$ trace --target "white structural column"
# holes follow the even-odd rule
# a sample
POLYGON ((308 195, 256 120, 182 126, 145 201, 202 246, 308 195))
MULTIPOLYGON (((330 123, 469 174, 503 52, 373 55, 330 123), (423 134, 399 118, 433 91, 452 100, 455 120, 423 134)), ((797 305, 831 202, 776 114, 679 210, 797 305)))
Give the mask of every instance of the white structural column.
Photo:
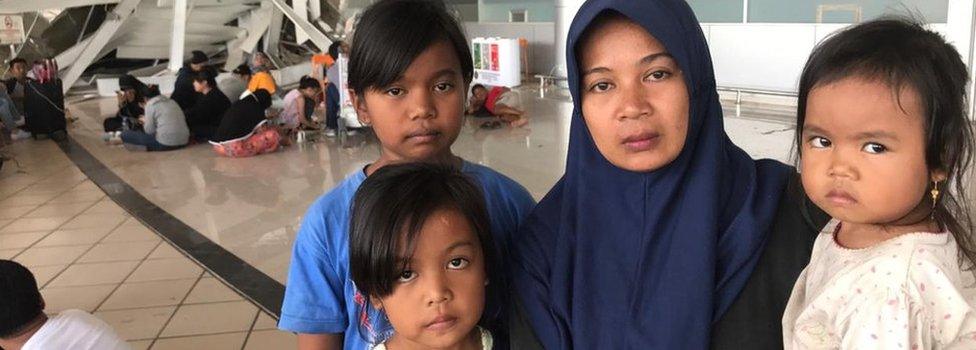
MULTIPOLYGON (((308 17, 309 13, 308 8, 308 4, 309 0, 294 0, 292 1, 296 17, 302 20, 308 21, 308 17)), ((302 44, 309 40, 308 36, 299 26, 295 26, 296 38, 297 44, 302 44)), ((312 0, 317 2, 319 0, 312 0)))
POLYGON ((278 49, 281 37, 281 33, 284 23, 284 16, 280 11, 276 11, 272 5, 271 7, 271 18, 269 26, 264 36, 263 45, 263 51, 270 56, 268 57, 277 63, 276 58, 278 56, 279 50, 278 49))
POLYGON ((141 0, 122 0, 107 17, 98 30, 93 34, 79 54, 77 59, 62 77, 63 84, 63 88, 65 92, 74 84, 81 75, 99 54, 102 49, 113 37, 118 30, 132 14, 141 0))
POLYGON ((300 18, 292 8, 287 4, 285 0, 271 0, 274 5, 290 20, 292 21, 296 28, 299 28, 306 33, 311 41, 321 50, 326 50, 332 42, 328 37, 316 28, 306 19, 300 18))
POLYGON ((173 8, 172 35, 171 33, 170 51, 168 69, 172 72, 176 72, 183 66, 185 38, 187 18, 187 0, 175 0, 173 8))
POLYGON ((558 68, 555 74, 559 75, 566 76, 566 44, 570 25, 577 12, 584 2, 583 0, 555 0, 555 40, 554 61, 558 68))

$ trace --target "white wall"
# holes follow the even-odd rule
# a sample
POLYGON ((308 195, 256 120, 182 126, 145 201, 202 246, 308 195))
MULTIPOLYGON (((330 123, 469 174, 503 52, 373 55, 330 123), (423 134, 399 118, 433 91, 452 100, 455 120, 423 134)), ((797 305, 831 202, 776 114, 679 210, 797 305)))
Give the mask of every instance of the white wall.
MULTIPOLYGON (((763 24, 753 23, 743 24, 724 23, 722 24, 703 24, 702 28, 708 41, 715 71, 717 85, 721 87, 741 88, 792 92, 796 92, 800 75, 810 53, 817 44, 833 33, 848 26, 841 24, 763 24)), ((946 24, 932 24, 930 28, 946 36, 946 24)))

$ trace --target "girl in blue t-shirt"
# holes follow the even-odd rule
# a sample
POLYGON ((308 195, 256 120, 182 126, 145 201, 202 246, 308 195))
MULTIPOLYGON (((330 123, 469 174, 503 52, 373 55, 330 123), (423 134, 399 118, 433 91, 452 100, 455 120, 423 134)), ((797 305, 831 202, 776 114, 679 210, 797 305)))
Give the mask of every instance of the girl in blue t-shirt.
MULTIPOLYGON (((496 251, 502 257, 506 257, 511 238, 523 218, 534 205, 534 201, 523 187, 494 170, 467 162, 452 153, 450 147, 459 135, 462 125, 466 92, 473 76, 473 65, 468 43, 458 22, 440 1, 392 0, 378 2, 364 11, 355 31, 348 69, 348 86, 359 120, 373 129, 380 144, 381 154, 377 160, 354 172, 309 207, 294 244, 279 328, 299 334, 299 344, 304 349, 364 349, 383 340, 390 327, 381 313, 369 307, 351 279, 349 259, 349 230, 350 208, 355 192, 365 179, 379 169, 390 164, 412 162, 434 163, 458 169, 482 188, 496 251)), ((503 290, 506 280, 492 281, 503 290)), ((496 335, 496 343, 504 343, 503 335, 496 335)))
POLYGON ((353 203, 350 237, 350 262, 352 278, 369 305, 384 311, 394 330, 385 340, 373 347, 377 350, 412 348, 442 348, 493 349, 492 329, 497 325, 497 314, 485 313, 485 299, 500 296, 489 281, 497 278, 497 267, 488 217, 480 190, 465 175, 450 167, 420 163, 385 166, 369 177, 357 191, 353 203))

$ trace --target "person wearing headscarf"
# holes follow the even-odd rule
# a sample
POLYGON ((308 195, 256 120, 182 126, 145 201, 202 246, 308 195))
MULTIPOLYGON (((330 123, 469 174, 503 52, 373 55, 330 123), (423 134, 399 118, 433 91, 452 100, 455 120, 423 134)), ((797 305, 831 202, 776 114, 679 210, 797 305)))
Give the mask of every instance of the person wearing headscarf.
POLYGON ((126 130, 142 130, 141 126, 137 121, 140 116, 144 114, 144 110, 140 104, 147 90, 147 86, 135 77, 131 75, 124 75, 119 80, 120 91, 117 94, 117 100, 119 108, 117 113, 114 117, 106 118, 103 122, 103 128, 106 133, 111 133, 126 130))
POLYGON ((821 215, 810 215, 804 208, 805 198, 788 184, 799 183, 795 169, 773 160, 754 160, 727 137, 706 39, 690 7, 683 0, 591 0, 583 4, 570 28, 567 46, 568 81, 574 104, 565 174, 541 201, 514 238, 512 275, 520 318, 530 324, 533 338, 547 349, 782 349, 781 319, 794 282, 808 260, 813 241, 827 219, 821 215))
POLYGON ((142 102, 145 109, 145 115, 140 117, 139 121, 143 126, 144 131, 126 130, 121 133, 121 139, 130 149, 150 151, 168 151, 182 148, 188 144, 190 132, 183 112, 175 101, 160 93, 158 86, 153 85, 147 88, 142 102))
POLYGON ((212 140, 215 142, 221 142, 240 138, 247 135, 252 132, 257 125, 266 119, 265 111, 271 106, 271 97, 267 90, 259 89, 231 105, 224 114, 222 119, 212 140))
POLYGON ((260 89, 264 89, 270 94, 275 94, 277 90, 277 86, 273 77, 270 73, 270 69, 272 68, 272 63, 266 54, 262 52, 257 52, 253 57, 251 70, 253 74, 248 84, 248 90, 254 92, 260 89))
POLYGON ((246 64, 241 64, 234 69, 229 76, 219 77, 217 83, 219 90, 228 98, 231 103, 237 102, 246 90, 251 77, 251 72, 250 67, 246 64))
MULTIPOLYGON (((199 96, 194 89, 193 82, 193 76, 202 71, 208 71, 215 79, 218 74, 215 68, 209 65, 209 59, 205 53, 198 50, 193 50, 188 64, 181 68, 178 73, 173 92, 170 98, 178 103, 181 109, 185 110, 194 106, 196 101, 199 96)), ((216 86, 216 81, 213 79, 211 86, 216 86)))

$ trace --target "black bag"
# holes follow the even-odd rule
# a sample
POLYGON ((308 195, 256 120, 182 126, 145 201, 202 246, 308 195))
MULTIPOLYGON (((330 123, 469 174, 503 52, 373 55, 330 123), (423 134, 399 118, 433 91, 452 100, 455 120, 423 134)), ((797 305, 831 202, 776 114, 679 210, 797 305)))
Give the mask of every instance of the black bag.
POLYGON ((43 84, 33 80, 28 81, 25 93, 24 111, 26 128, 36 138, 38 134, 48 134, 54 138, 61 138, 66 130, 66 121, 64 109, 64 100, 61 80, 57 79, 43 84))

